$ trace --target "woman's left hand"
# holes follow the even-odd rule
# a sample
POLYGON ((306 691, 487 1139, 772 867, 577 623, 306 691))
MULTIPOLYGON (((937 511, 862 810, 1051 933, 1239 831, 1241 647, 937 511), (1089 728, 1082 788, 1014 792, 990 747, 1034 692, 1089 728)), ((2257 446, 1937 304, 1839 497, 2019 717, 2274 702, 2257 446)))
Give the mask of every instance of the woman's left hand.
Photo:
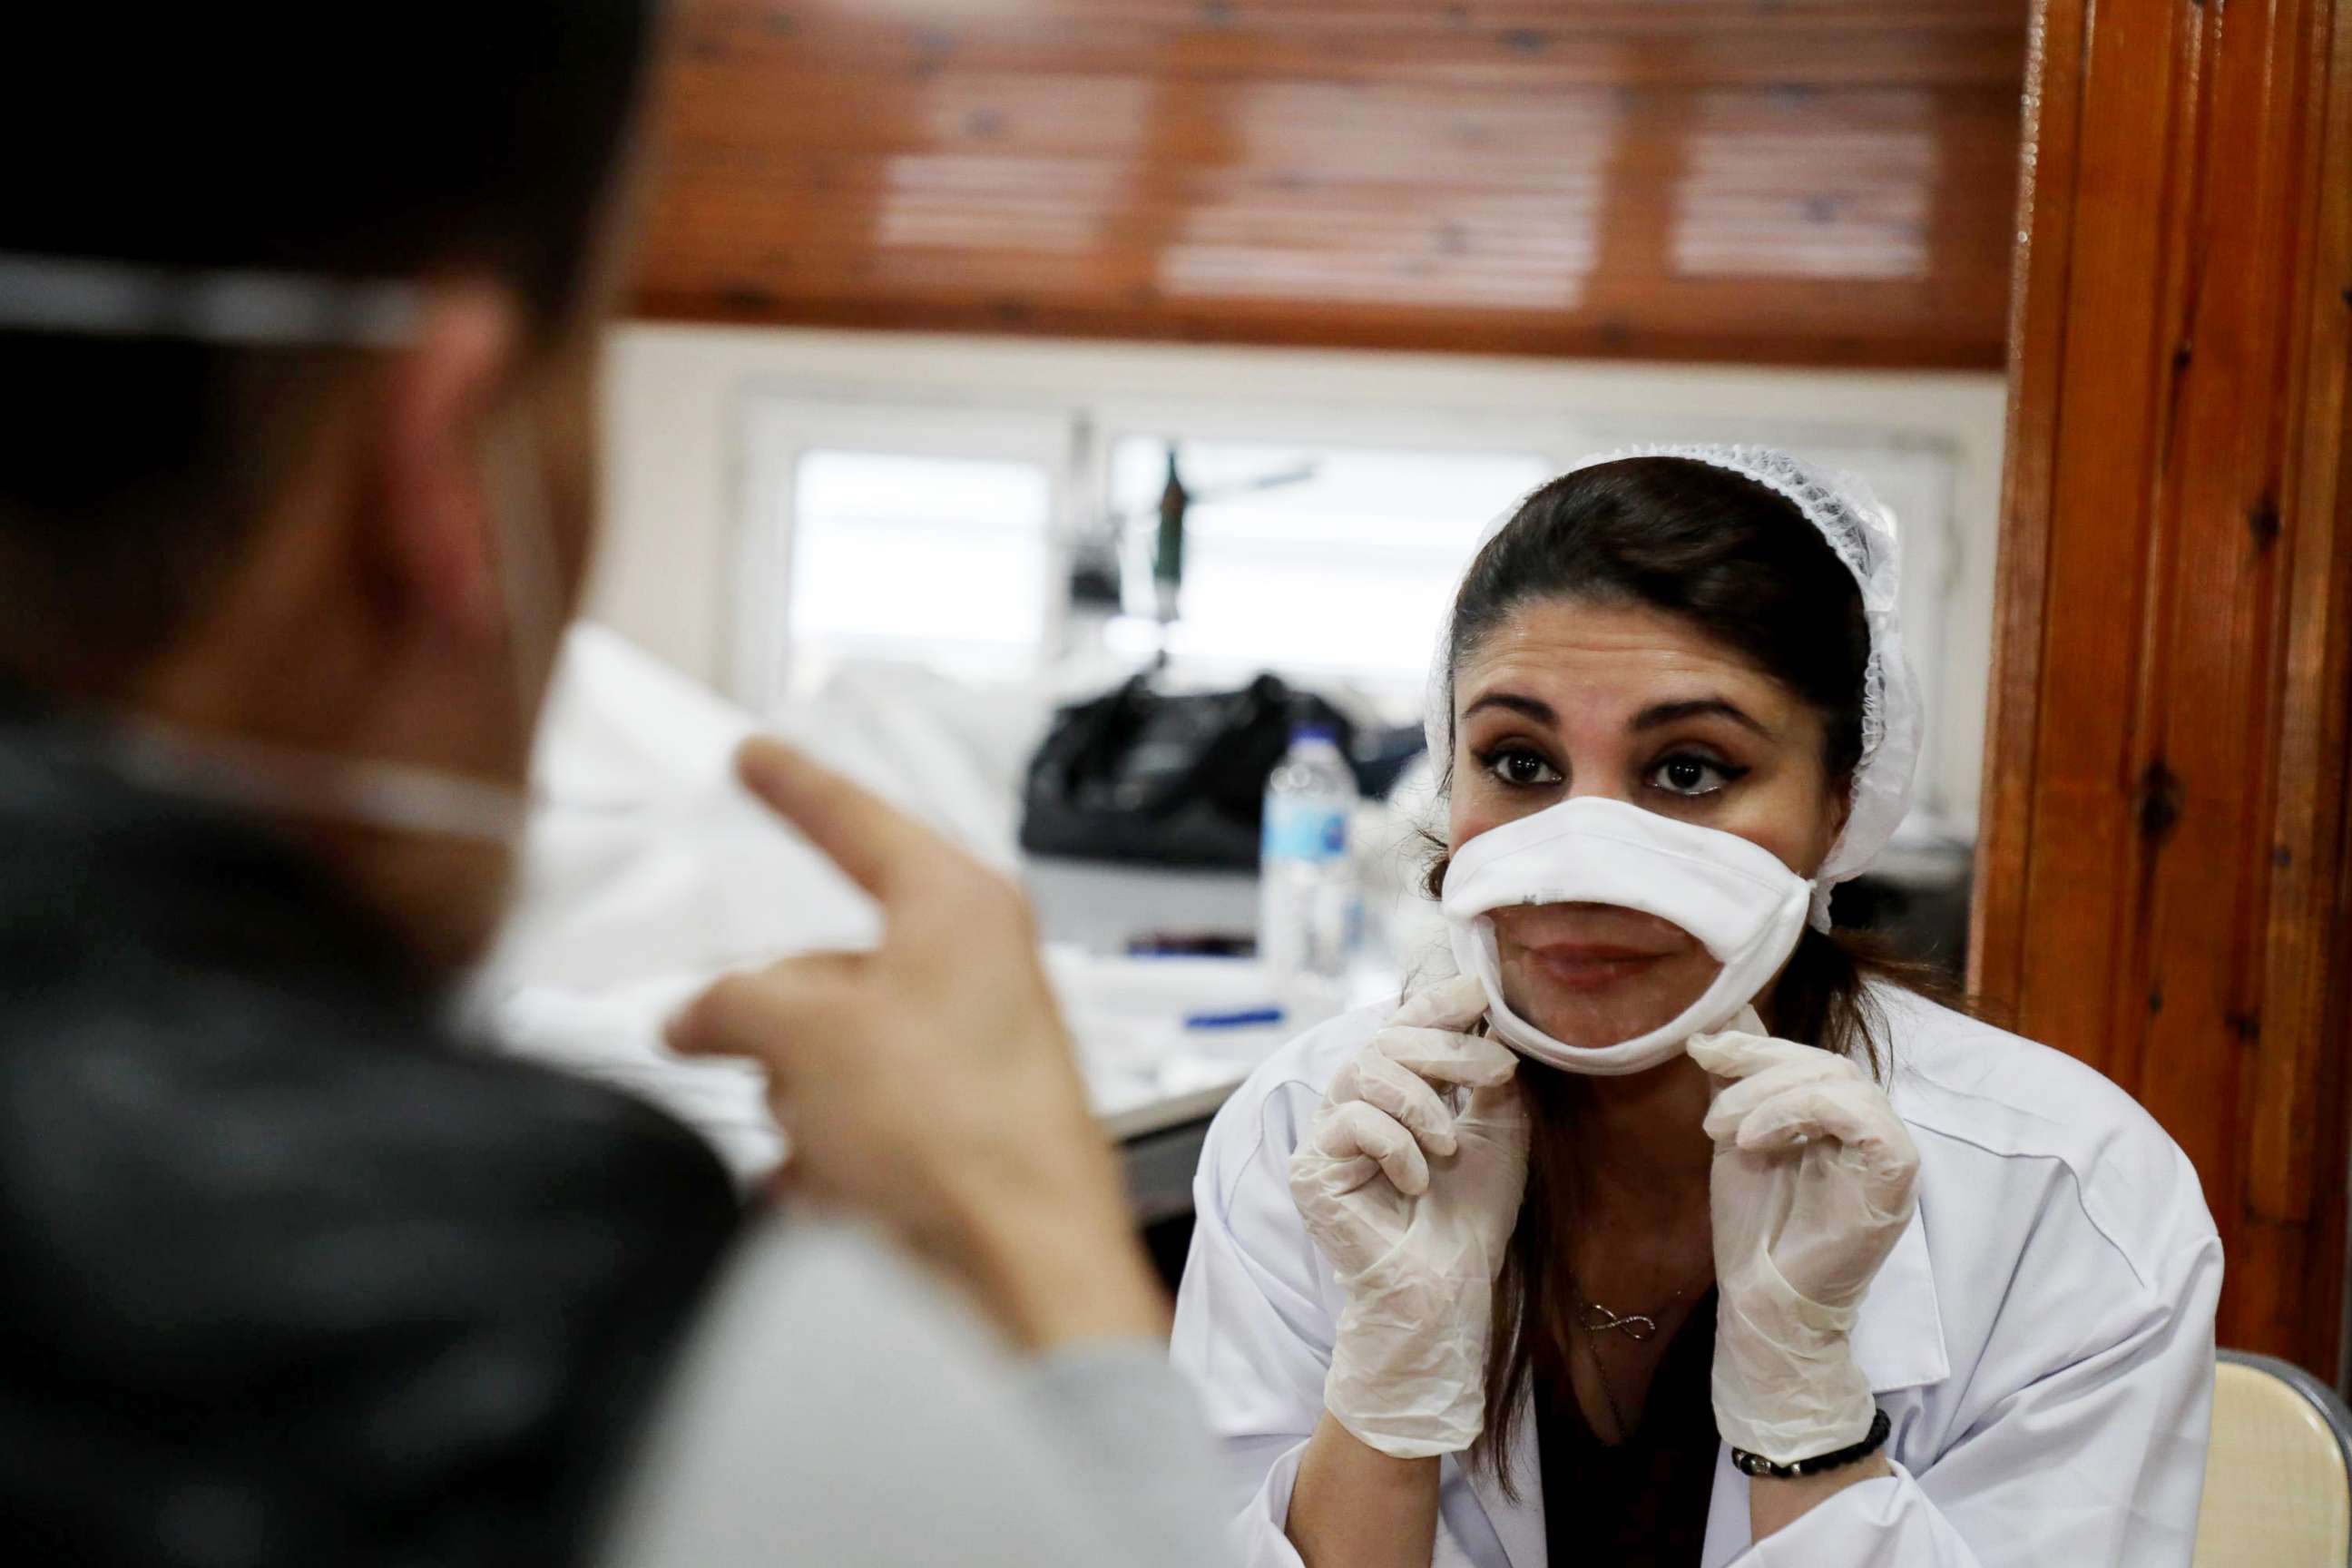
POLYGON ((1850 1332, 1868 1286, 1911 1218, 1916 1204, 1917 1152, 1886 1096, 1851 1060, 1811 1047, 1763 1036, 1759 1026, 1694 1037, 1687 1054, 1719 1083, 1704 1127, 1717 1147, 1711 1173, 1711 1208, 1720 1308, 1712 1388, 1718 1428, 1731 1446, 1782 1464, 1836 1451, 1864 1440, 1876 1414, 1869 1384, 1851 1354, 1850 1332))

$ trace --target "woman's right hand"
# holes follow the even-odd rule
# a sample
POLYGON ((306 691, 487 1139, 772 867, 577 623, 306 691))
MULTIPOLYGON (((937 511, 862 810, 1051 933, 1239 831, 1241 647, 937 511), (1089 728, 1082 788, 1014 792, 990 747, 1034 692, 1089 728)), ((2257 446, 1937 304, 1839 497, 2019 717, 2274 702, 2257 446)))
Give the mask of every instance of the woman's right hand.
POLYGON ((1347 1292, 1324 1395, 1329 1414, 1364 1444, 1398 1458, 1419 1458, 1467 1449, 1483 1428, 1485 1364, 1490 1331, 1492 1292, 1525 1194, 1528 1123, 1514 1081, 1517 1058, 1498 1041, 1465 1033, 1486 1009, 1478 981, 1465 975, 1416 994, 1334 1078, 1307 1138, 1290 1159, 1290 1187, 1305 1224, 1347 1292), (1441 1089, 1468 1090, 1461 1110, 1449 1109, 1441 1089))

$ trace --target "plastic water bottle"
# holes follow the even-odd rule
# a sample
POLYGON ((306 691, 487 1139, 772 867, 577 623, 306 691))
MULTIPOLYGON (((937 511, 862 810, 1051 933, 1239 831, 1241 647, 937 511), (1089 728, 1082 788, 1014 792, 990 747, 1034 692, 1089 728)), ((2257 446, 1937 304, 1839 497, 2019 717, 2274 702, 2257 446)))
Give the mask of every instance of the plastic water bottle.
POLYGON ((1328 726, 1303 722, 1294 727, 1291 746, 1268 778, 1264 802, 1259 954, 1276 998, 1297 1024, 1335 1013, 1342 1006, 1362 922, 1360 894, 1349 852, 1350 824, 1360 797, 1354 775, 1328 726))

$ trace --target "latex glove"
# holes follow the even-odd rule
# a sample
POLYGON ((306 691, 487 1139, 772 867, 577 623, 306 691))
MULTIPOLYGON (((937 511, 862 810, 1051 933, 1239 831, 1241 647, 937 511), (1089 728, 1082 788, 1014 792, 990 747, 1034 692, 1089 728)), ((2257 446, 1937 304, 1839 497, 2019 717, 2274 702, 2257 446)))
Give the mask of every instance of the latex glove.
POLYGON ((1852 1060, 1810 1047, 1765 1036, 1751 1011, 1735 1029, 1694 1037, 1687 1054, 1719 1082, 1704 1127, 1716 1145, 1711 1173, 1711 1210, 1718 1294, 1718 1325, 1711 1389, 1718 1430, 1731 1446, 1783 1464, 1835 1451, 1864 1440, 1875 1415, 1872 1392, 1851 1351, 1850 1337, 1859 1303, 1915 1211, 1917 1152, 1887 1098, 1852 1060))
POLYGON ((1336 1076, 1307 1138, 1291 1158, 1290 1184, 1298 1210, 1346 1293, 1326 1386, 1326 1407, 1347 1429, 1370 1447, 1398 1458, 1415 1458, 1466 1450, 1481 1434, 1493 1289, 1525 1192, 1528 1123, 1513 1079, 1517 1058, 1500 1042, 1463 1033, 1486 1011, 1485 994, 1475 978, 1464 977, 1415 994, 1336 1076), (1434 1086, 1468 1089, 1466 1102, 1452 1110, 1434 1086))

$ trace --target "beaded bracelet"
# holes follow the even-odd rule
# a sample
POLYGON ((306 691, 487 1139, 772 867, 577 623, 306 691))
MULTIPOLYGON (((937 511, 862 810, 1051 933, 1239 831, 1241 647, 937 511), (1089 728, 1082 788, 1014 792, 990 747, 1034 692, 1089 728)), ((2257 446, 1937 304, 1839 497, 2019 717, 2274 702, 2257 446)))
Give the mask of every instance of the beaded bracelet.
POLYGON ((1734 1447, 1731 1456, 1736 1468, 1749 1477, 1778 1479, 1799 1479, 1846 1467, 1869 1457, 1885 1446, 1891 1433, 1891 1420, 1883 1409, 1878 1410, 1864 1439, 1850 1447, 1822 1455, 1784 1463, 1734 1447))

